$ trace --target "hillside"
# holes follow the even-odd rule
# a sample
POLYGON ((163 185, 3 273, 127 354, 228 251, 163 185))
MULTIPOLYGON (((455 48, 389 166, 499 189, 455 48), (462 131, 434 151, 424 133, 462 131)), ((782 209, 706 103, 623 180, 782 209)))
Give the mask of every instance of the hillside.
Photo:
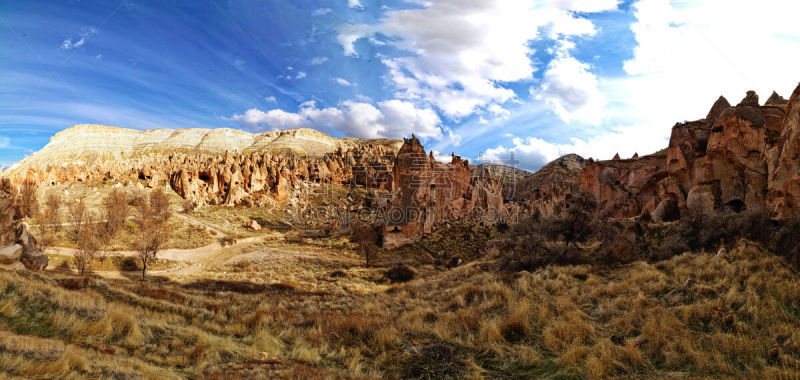
POLYGON ((142 131, 101 125, 81 124, 61 131, 52 137, 50 143, 37 152, 11 167, 6 174, 12 176, 28 169, 33 165, 44 166, 54 163, 64 164, 75 163, 90 163, 96 160, 104 161, 121 159, 151 153, 171 154, 180 152, 185 153, 223 154, 227 152, 252 153, 282 152, 318 157, 334 152, 338 149, 348 150, 370 144, 385 146, 396 151, 402 143, 400 140, 376 139, 334 138, 316 130, 304 128, 268 132, 256 134, 234 129, 159 129, 142 131))

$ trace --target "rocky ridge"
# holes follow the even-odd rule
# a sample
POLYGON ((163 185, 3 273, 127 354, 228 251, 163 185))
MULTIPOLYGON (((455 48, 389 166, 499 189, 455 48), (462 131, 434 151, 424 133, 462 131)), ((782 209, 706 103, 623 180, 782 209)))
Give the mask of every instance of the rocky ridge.
POLYGON ((404 141, 384 140, 335 139, 315 131, 305 130, 282 131, 259 135, 229 130, 154 130, 141 132, 111 127, 80 125, 55 135, 50 144, 9 171, 11 182, 17 186, 27 181, 50 186, 80 182, 102 185, 133 184, 143 187, 171 189, 193 205, 255 206, 289 200, 302 202, 308 184, 354 185, 391 192, 391 200, 371 202, 368 207, 376 208, 394 233, 384 242, 387 247, 395 247, 429 233, 442 221, 468 217, 486 219, 490 223, 508 214, 503 202, 502 183, 488 169, 473 173, 470 164, 454 154, 450 164, 437 163, 424 149, 416 137, 404 141), (403 215, 398 218, 394 217, 398 211, 403 215))
POLYGON ((734 107, 722 96, 716 101, 705 118, 690 122, 678 123, 673 127, 668 147, 664 150, 647 156, 622 159, 617 155, 612 160, 600 161, 586 160, 584 168, 571 170, 555 170, 549 165, 528 179, 529 189, 522 193, 519 199, 524 205, 542 212, 552 212, 552 205, 562 201, 565 195, 579 191, 587 191, 596 197, 600 214, 623 218, 648 213, 657 221, 671 220, 690 210, 703 213, 709 213, 727 209, 738 212, 748 209, 766 208, 775 218, 782 219, 800 216, 800 84, 787 102, 774 92, 764 105, 760 105, 758 95, 751 91, 734 107))
POLYGON ((11 177, 18 176, 31 168, 42 167, 56 163, 63 165, 73 164, 90 166, 97 161, 122 160, 148 154, 199 153, 213 155, 218 155, 226 152, 247 154, 254 153, 286 153, 297 154, 313 157, 321 157, 338 149, 347 150, 368 146, 382 146, 396 151, 400 147, 401 141, 389 139, 373 139, 335 138, 312 129, 304 128, 268 132, 256 134, 234 129, 157 129, 141 131, 102 125, 80 124, 57 133, 44 148, 9 169, 6 174, 11 177))

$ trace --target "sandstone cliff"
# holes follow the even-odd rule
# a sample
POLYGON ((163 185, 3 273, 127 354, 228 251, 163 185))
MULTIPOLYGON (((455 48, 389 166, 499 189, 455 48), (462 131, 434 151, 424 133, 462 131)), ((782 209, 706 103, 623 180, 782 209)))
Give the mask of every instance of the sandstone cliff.
POLYGON ((48 185, 62 183, 100 181, 104 182, 141 181, 149 187, 169 186, 186 199, 200 206, 211 204, 235 205, 250 201, 250 195, 263 192, 270 193, 280 201, 287 199, 294 185, 301 181, 321 183, 352 183, 381 188, 391 184, 390 167, 395 153, 400 146, 400 141, 385 139, 337 139, 311 129, 298 129, 255 134, 231 129, 134 130, 94 125, 79 125, 57 133, 43 149, 12 167, 7 174, 17 186, 26 178, 48 185))

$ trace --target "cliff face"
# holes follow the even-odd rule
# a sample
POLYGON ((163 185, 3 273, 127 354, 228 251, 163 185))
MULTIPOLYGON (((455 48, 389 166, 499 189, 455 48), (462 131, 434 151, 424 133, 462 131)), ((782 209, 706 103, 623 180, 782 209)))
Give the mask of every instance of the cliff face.
POLYGON ((321 183, 353 183, 382 189, 391 185, 391 166, 394 155, 401 143, 396 140, 337 139, 311 129, 299 129, 255 134, 229 129, 196 129, 139 131, 98 125, 79 125, 57 133, 43 149, 11 168, 7 173, 13 184, 20 184, 26 177, 47 185, 76 182, 141 180, 149 187, 169 186, 186 199, 200 206, 222 204, 231 206, 247 202, 251 194, 262 192, 271 193, 278 201, 287 199, 293 186, 301 181, 321 183))
MULTIPOLYGON (((587 161, 582 170, 555 177, 551 176, 524 194, 523 200, 543 212, 552 211, 540 200, 544 199, 553 203, 564 200, 559 194, 577 191, 588 191, 596 197, 600 213, 615 217, 631 217, 647 212, 657 220, 674 219, 677 214, 692 209, 706 213, 726 208, 738 212, 747 209, 767 208, 775 217, 783 219, 800 215, 800 84, 788 101, 774 93, 762 107, 757 94, 751 91, 734 107, 721 97, 717 100, 705 118, 696 121, 676 124, 673 128, 669 144, 665 152, 627 160, 587 161)), ((530 177, 543 178, 537 173, 530 177)))
POLYGON ((797 86, 785 107, 786 113, 783 120, 779 143, 771 148, 767 155, 767 163, 770 168, 768 182, 769 191, 767 197, 767 202, 771 210, 776 213, 779 218, 787 218, 791 216, 800 216, 800 85, 797 86))

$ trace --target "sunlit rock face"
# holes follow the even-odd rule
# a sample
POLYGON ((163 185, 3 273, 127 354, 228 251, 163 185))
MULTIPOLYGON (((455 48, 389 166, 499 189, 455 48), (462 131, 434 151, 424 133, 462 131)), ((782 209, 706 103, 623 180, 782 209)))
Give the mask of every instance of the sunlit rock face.
POLYGON ((142 187, 171 189, 195 206, 216 205, 233 206, 254 204, 254 199, 266 195, 279 202, 297 198, 293 193, 304 184, 329 184, 354 185, 391 192, 393 200, 384 207, 393 211, 386 214, 387 231, 405 231, 388 234, 386 246, 398 246, 431 232, 439 222, 464 218, 489 223, 506 220, 508 213, 504 204, 502 182, 488 173, 473 176, 469 163, 454 154, 449 164, 437 163, 432 154, 428 156, 416 136, 403 142, 385 139, 336 139, 316 131, 303 129, 255 134, 232 130, 164 130, 136 131, 104 126, 80 125, 64 131, 53 137, 50 144, 9 171, 10 185, 20 185, 26 178, 47 186, 80 182, 107 184, 135 184, 142 187))
POLYGON ((387 189, 392 185, 391 170, 395 153, 400 146, 401 141, 385 139, 337 139, 311 129, 297 129, 256 134, 230 129, 195 129, 138 131, 98 125, 79 125, 56 134, 48 145, 9 170, 8 174, 13 184, 19 186, 27 177, 49 186, 61 183, 98 181, 107 182, 138 181, 148 187, 170 187, 183 197, 197 205, 237 205, 247 201, 253 193, 269 193, 280 201, 288 199, 294 186, 300 182, 319 183, 352 183, 387 189))

